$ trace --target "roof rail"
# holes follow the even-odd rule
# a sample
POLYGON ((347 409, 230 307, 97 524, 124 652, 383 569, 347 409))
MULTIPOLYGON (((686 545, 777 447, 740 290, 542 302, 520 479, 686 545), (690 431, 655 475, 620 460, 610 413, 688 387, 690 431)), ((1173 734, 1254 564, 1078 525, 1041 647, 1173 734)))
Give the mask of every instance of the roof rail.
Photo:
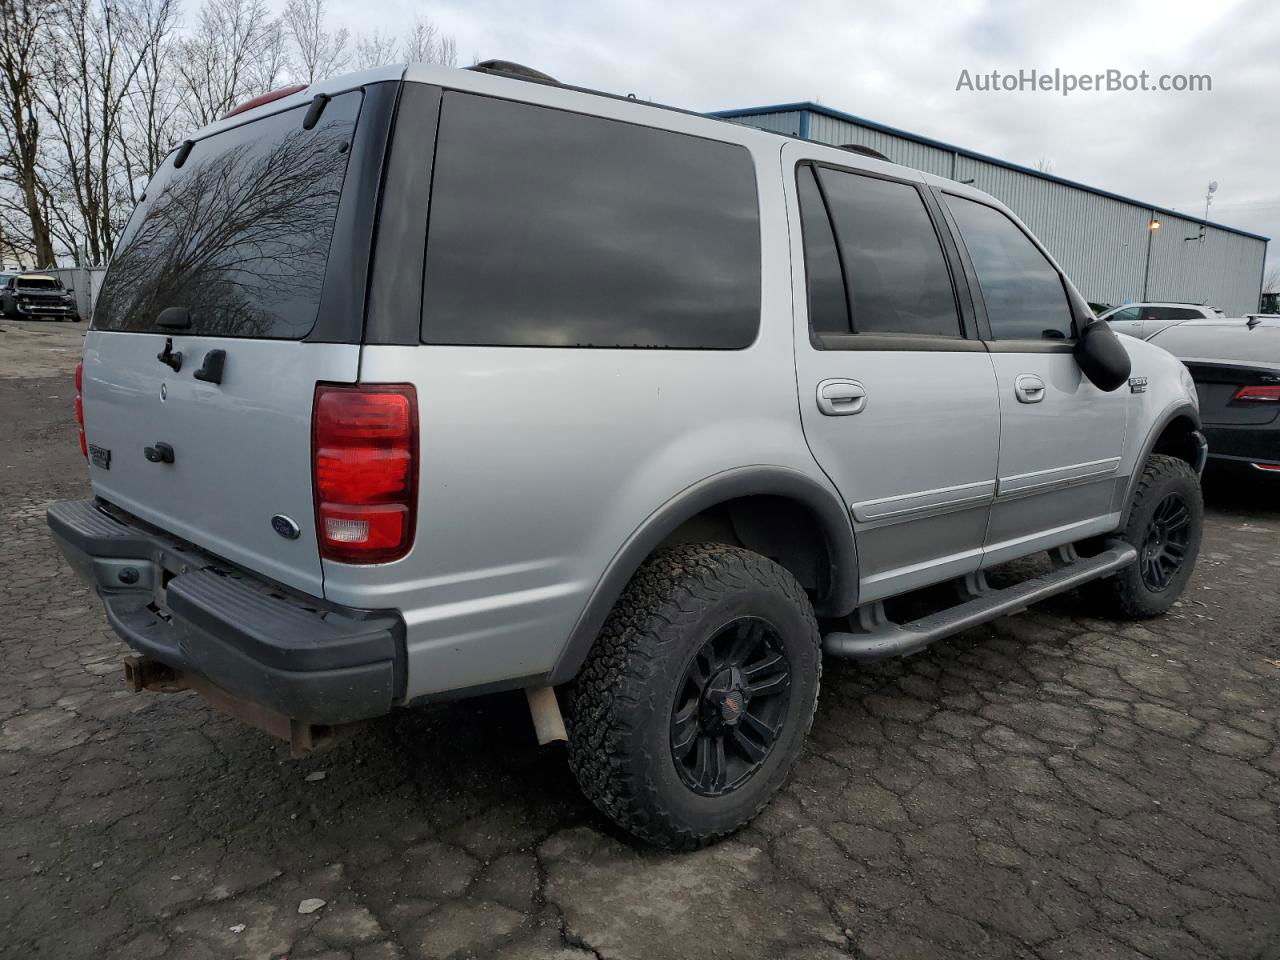
POLYGON ((881 152, 871 147, 859 144, 850 143, 839 145, 838 149, 840 149, 859 154, 886 161, 891 162, 890 158, 881 152))
POLYGON ((553 85, 560 85, 556 79, 538 70, 515 62, 498 59, 489 59, 465 68, 473 71, 553 85))

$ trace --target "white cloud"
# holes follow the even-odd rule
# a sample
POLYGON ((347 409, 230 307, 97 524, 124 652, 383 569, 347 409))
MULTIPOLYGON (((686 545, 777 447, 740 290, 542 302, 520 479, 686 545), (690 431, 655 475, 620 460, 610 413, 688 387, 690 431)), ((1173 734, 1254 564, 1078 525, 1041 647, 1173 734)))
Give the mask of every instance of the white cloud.
POLYGON ((1185 0, 1092 0, 1054 5, 1007 0, 904 4, 890 0, 806 0, 790 3, 664 3, 636 0, 596 0, 590 3, 544 3, 510 0, 442 0, 426 6, 406 0, 329 0, 331 19, 356 31, 405 24, 421 12, 456 37, 461 60, 503 58, 532 65, 566 82, 703 110, 813 99, 854 114, 1026 165, 1048 157, 1056 174, 1163 206, 1202 214, 1205 185, 1213 178, 1221 183, 1210 218, 1280 239, 1280 184, 1275 175, 1280 129, 1279 5, 1261 0, 1207 4, 1185 0), (954 90, 961 69, 1014 71, 1032 67, 1085 73, 1113 68, 1135 72, 1212 74, 1212 93, 1078 93, 1066 98, 1048 93, 971 94, 954 90))

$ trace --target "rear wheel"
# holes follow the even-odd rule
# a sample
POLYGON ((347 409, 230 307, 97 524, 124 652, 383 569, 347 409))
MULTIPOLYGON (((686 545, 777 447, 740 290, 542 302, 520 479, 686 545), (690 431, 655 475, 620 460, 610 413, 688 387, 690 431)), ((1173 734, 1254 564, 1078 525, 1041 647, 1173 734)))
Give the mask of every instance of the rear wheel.
POLYGON ((821 668, 819 631, 808 598, 790 573, 768 559, 743 549, 719 544, 681 545, 654 556, 637 572, 612 613, 567 698, 570 765, 586 796, 609 817, 637 837, 671 848, 691 848, 725 836, 748 823, 786 781, 796 763, 815 711, 821 668))
POLYGON ((1138 551, 1137 562, 1097 585, 1097 594, 1113 615, 1128 619, 1144 619, 1166 613, 1182 593, 1193 572, 1203 533, 1203 505, 1198 477, 1185 461, 1167 455, 1152 455, 1147 461, 1135 492, 1128 522, 1120 537, 1138 551))

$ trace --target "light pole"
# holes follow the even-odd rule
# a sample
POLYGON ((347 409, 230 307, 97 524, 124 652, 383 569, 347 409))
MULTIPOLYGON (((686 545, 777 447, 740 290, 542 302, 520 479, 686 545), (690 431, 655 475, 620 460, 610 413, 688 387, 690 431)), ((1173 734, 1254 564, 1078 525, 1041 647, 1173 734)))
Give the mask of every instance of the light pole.
POLYGON ((1156 215, 1154 208, 1151 212, 1151 217, 1148 226, 1148 232, 1145 263, 1144 266, 1144 283, 1143 288, 1142 301, 1146 302, 1148 298, 1149 273, 1151 258, 1152 239, 1154 234, 1161 226, 1160 222, 1156 215))
POLYGON ((1205 200, 1205 210, 1204 219, 1208 220, 1209 207, 1214 194, 1218 188, 1218 183, 1215 179, 1208 184, 1205 200))

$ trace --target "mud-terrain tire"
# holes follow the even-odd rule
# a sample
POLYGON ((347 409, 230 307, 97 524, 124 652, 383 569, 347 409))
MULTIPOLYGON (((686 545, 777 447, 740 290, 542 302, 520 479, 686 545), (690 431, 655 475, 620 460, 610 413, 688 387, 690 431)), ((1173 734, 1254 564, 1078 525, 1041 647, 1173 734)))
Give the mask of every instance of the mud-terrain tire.
POLYGON ((1177 457, 1155 454, 1148 458, 1136 488, 1127 523, 1119 536, 1138 551, 1138 561, 1094 585, 1092 596, 1102 604, 1104 613, 1122 619, 1138 620, 1151 618, 1166 613, 1179 598, 1193 572, 1203 533, 1204 511, 1199 479, 1190 465, 1177 457))
POLYGON ((692 849, 731 834, 751 821, 786 782, 796 764, 815 712, 821 671, 820 635, 809 599, 790 572, 761 555, 733 546, 704 543, 679 545, 655 554, 637 571, 611 613, 583 667, 565 695, 570 766, 585 795, 606 815, 637 838, 671 849, 692 849))

